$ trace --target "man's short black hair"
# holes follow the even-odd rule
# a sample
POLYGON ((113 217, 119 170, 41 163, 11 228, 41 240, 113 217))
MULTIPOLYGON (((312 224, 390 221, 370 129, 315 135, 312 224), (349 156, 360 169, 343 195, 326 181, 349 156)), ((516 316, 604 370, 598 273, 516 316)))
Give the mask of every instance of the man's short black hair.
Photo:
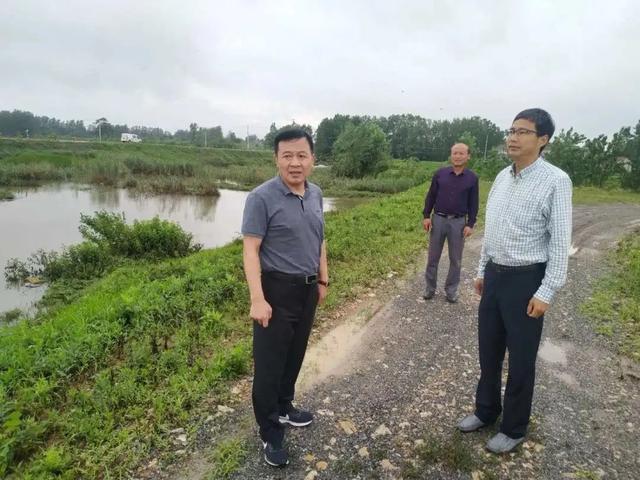
POLYGON ((298 139, 305 138, 309 144, 310 150, 313 155, 314 151, 314 145, 313 140, 310 134, 306 130, 295 128, 297 129, 288 129, 280 131, 274 138, 274 145, 273 145, 275 154, 279 153, 278 152, 278 147, 280 142, 283 141, 297 140, 298 139))
MULTIPOLYGON (((530 108, 522 111, 515 116, 514 122, 519 119, 522 119, 530 121, 535 124, 537 134, 538 138, 547 134, 549 142, 555 131, 555 124, 550 114, 545 110, 538 108, 530 108)), ((540 148, 540 154, 546 146, 545 145, 540 148)))

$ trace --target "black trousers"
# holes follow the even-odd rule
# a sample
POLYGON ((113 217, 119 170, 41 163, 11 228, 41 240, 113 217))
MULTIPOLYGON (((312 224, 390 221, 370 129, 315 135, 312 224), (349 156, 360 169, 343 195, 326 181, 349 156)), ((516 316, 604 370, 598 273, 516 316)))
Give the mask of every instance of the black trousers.
POLYGON ((308 284, 298 281, 273 277, 266 273, 262 277, 262 285, 265 298, 272 308, 272 316, 266 329, 254 321, 253 334, 254 377, 252 396, 254 412, 263 441, 278 443, 284 438, 284 430, 279 421, 279 415, 285 415, 291 409, 295 391, 295 385, 305 354, 318 300, 318 284, 308 284))
POLYGON ((535 378, 535 364, 543 326, 543 316, 536 319, 528 316, 526 312, 528 303, 539 287, 544 276, 546 263, 538 264, 532 270, 522 271, 500 271, 490 261, 485 271, 483 291, 479 307, 478 333, 481 374, 476 393, 476 416, 485 423, 493 423, 503 410, 503 417, 500 431, 511 438, 519 438, 525 436, 530 417, 535 378), (502 410, 501 399, 502 369, 506 348, 509 352, 508 375, 502 410))

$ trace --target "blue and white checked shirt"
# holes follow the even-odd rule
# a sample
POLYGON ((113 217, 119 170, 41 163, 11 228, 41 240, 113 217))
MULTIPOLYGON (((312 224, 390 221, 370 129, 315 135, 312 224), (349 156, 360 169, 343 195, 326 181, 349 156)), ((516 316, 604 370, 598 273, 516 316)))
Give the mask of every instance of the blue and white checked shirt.
POLYGON ((550 303, 556 291, 563 286, 566 281, 572 224, 572 182, 565 172, 540 158, 515 175, 513 165, 506 168, 497 175, 489 194, 486 210, 485 232, 478 272, 478 278, 483 278, 485 267, 489 260, 499 265, 518 266, 547 262, 545 274, 541 285, 534 296, 546 303, 550 303))

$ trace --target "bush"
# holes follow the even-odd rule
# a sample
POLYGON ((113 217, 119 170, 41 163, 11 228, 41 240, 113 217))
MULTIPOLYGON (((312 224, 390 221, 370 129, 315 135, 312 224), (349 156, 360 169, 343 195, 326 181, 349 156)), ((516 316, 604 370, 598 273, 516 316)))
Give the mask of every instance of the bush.
POLYGON ((155 217, 151 220, 135 221, 133 226, 127 226, 124 214, 101 211, 92 216, 81 215, 81 221, 80 232, 84 238, 109 250, 111 254, 126 257, 138 258, 143 257, 148 258, 181 257, 197 251, 201 248, 201 244, 192 244, 193 236, 185 232, 179 225, 155 217))
POLYGON ((389 145, 384 133, 378 125, 372 122, 367 122, 357 126, 349 125, 336 141, 333 147, 333 155, 335 162, 332 168, 336 175, 354 178, 361 178, 366 175, 374 174, 380 171, 380 167, 388 157, 389 145))
POLYGON ((137 221, 131 226, 126 224, 124 214, 101 211, 92 216, 81 215, 80 231, 85 241, 67 248, 60 253, 39 250, 24 261, 12 257, 5 267, 5 278, 12 283, 23 282, 28 276, 38 276, 50 281, 63 279, 87 280, 102 276, 125 258, 138 258, 159 259, 169 257, 183 257, 200 250, 201 245, 192 243, 192 235, 184 231, 179 225, 156 218, 151 220, 137 221))

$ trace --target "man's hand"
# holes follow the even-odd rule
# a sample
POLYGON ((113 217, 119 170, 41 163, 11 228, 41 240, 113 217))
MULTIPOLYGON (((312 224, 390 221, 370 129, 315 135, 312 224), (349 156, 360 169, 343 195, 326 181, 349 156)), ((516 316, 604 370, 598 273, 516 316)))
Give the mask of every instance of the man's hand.
POLYGON ((527 315, 534 318, 538 318, 542 316, 546 311, 549 305, 546 303, 532 296, 528 304, 527 311, 527 315))
POLYGON ((473 234, 473 228, 468 226, 465 226, 463 230, 463 237, 466 238, 473 234))
POLYGON ((250 317, 264 327, 268 327, 269 322, 272 315, 272 308, 268 302, 264 298, 259 300, 253 301, 251 302, 250 313, 250 317))
POLYGON ((324 285, 320 284, 318 284, 318 291, 319 295, 318 300, 318 304, 322 304, 324 301, 328 293, 328 287, 324 285))
POLYGON ((483 282, 484 282, 483 278, 475 278, 474 281, 474 288, 476 293, 481 296, 483 291, 483 282))
POLYGON ((425 218, 423 221, 423 227, 426 232, 429 232, 431 228, 432 224, 431 218, 425 218))

